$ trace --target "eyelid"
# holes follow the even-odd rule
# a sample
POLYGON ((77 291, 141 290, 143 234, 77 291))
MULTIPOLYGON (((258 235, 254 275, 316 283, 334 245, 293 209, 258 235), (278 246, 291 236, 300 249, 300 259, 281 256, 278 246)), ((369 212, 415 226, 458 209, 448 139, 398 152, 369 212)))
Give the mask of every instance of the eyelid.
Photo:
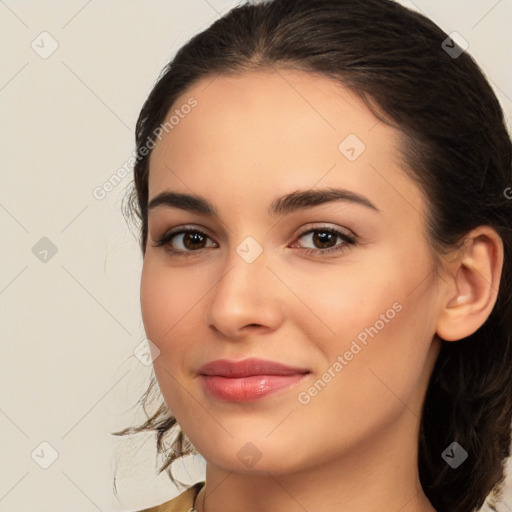
MULTIPOLYGON (((336 225, 330 225, 330 223, 319 221, 317 222, 310 222, 298 229, 293 236, 296 237, 300 237, 312 230, 331 229, 340 231, 345 235, 357 239, 358 237, 355 232, 345 227, 341 227, 336 225)), ((166 236, 172 234, 178 234, 184 231, 197 231, 203 233, 211 238, 214 238, 209 233, 209 229, 196 224, 184 224, 168 230, 164 231, 162 235, 156 238, 161 239, 166 236)), ((154 238, 153 239, 155 241, 159 241, 154 238)))
POLYGON ((323 229, 328 230, 337 231, 346 236, 357 240, 358 236, 351 230, 345 227, 338 226, 331 223, 321 222, 310 222, 300 228, 294 236, 296 238, 302 237, 312 231, 323 230, 323 229))

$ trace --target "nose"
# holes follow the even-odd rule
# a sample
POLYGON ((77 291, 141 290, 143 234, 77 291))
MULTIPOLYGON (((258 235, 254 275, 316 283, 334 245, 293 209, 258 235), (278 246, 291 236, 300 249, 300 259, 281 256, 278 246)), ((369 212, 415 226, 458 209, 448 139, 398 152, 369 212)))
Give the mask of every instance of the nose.
POLYGON ((283 303, 280 299, 284 292, 279 289, 279 281, 267 267, 263 252, 252 264, 245 261, 234 251, 227 262, 223 276, 208 296, 208 301, 204 316, 206 324, 212 329, 230 339, 239 339, 256 330, 263 332, 272 331, 280 327, 283 320, 283 303))

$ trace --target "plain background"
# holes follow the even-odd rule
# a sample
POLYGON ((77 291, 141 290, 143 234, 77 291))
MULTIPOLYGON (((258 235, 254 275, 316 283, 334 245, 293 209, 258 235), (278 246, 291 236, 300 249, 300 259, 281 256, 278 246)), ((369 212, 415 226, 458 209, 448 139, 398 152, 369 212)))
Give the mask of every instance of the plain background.
MULTIPOLYGON (((0 307, 2 318, 0 370, 0 511, 60 512, 127 511, 164 502, 179 493, 165 475, 155 476, 155 448, 152 435, 118 438, 109 434, 143 419, 135 403, 146 388, 152 370, 133 354, 145 337, 140 314, 139 283, 142 260, 135 236, 129 230, 120 211, 122 197, 131 181, 130 175, 100 201, 93 196, 94 187, 102 186, 128 160, 134 149, 134 127, 140 108, 163 66, 188 39, 238 3, 234 0, 88 0, 48 1, 0 0, 1 65, 0 70, 0 150, 1 166, 0 215, 2 258, 0 269, 0 307), (116 466, 119 498, 111 490, 116 466), (48 57, 53 44, 59 47, 48 57)), ((459 32, 469 44, 468 50, 485 70, 509 118, 512 111, 512 70, 510 64, 512 0, 409 0, 401 2, 429 16, 447 32, 459 32)), ((177 476, 191 484, 203 477, 204 461, 200 456, 189 463, 176 465, 177 476)), ((506 501, 499 510, 512 510, 510 478, 506 501)))

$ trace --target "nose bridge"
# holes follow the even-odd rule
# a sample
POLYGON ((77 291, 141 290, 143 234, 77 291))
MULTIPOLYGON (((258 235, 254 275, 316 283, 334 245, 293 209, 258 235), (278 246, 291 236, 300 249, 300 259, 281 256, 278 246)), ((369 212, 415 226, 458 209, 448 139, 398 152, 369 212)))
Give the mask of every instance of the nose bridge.
MULTIPOLYGON (((225 266, 227 273, 223 279, 219 283, 218 287, 227 288, 230 295, 234 292, 234 297, 238 296, 237 290, 242 292, 249 287, 254 286, 257 282, 266 279, 266 274, 270 273, 266 267, 268 260, 268 254, 260 243, 253 236, 247 236, 237 245, 231 248, 225 262, 225 266)), ((255 294, 252 299, 256 299, 255 294)))
POLYGON ((206 323, 230 337, 236 337, 240 335, 240 330, 249 325, 255 325, 275 329, 280 321, 280 309, 277 303, 277 297, 272 292, 274 287, 270 281, 272 274, 267 267, 267 259, 262 247, 255 240, 248 237, 233 249, 226 261, 225 270, 222 277, 215 286, 209 299, 205 314, 206 323))

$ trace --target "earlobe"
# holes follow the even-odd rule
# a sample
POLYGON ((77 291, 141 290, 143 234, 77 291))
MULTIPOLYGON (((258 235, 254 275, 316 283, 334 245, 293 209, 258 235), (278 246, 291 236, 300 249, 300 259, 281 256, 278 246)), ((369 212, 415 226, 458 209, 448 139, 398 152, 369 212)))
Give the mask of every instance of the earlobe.
POLYGON ((497 299, 503 264, 503 242, 495 230, 487 226, 481 226, 471 232, 467 237, 463 246, 458 252, 459 256, 451 262, 442 303, 436 330, 438 336, 447 341, 456 341, 471 335, 483 325, 491 313, 493 309, 497 299))

